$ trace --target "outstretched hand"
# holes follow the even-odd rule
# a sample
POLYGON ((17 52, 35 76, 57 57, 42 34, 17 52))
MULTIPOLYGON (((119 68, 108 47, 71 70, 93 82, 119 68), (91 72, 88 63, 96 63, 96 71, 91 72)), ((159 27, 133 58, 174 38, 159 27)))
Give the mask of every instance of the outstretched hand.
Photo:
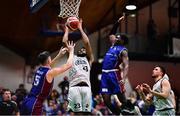
POLYGON ((135 88, 138 93, 142 93, 143 91, 143 86, 141 85, 139 85, 135 88))
POLYGON ((69 50, 65 47, 61 47, 57 56, 60 57, 61 57, 69 50))
POLYGON ((150 86, 148 84, 144 83, 142 85, 144 89, 148 92, 151 92, 152 91, 150 86))
POLYGON ((69 52, 69 53, 73 53, 74 51, 75 43, 74 45, 73 41, 70 41, 66 42, 66 44, 67 48, 69 52))
POLYGON ((123 21, 125 17, 125 13, 123 13, 123 17, 122 15, 118 20, 119 23, 122 19, 123 21))

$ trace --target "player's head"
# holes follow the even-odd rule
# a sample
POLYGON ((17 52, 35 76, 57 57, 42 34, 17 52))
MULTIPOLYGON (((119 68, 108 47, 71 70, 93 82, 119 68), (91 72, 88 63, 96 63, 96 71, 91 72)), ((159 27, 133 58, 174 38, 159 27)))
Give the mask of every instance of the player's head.
POLYGON ((48 51, 43 51, 45 52, 42 52, 39 54, 37 60, 38 58, 38 63, 42 65, 45 65, 51 63, 51 59, 50 54, 48 51))
POLYGON ((83 47, 81 49, 77 51, 77 56, 82 57, 86 57, 87 55, 86 49, 83 47))
POLYGON ((152 72, 152 78, 155 78, 161 76, 159 77, 163 77, 165 75, 166 71, 164 67, 157 65, 159 66, 155 66, 152 72))
POLYGON ((124 34, 120 34, 118 33, 114 36, 116 37, 116 41, 114 45, 127 45, 128 43, 128 37, 124 34))
POLYGON ((112 44, 114 44, 116 41, 116 36, 114 34, 110 34, 112 35, 109 35, 109 39, 112 44))

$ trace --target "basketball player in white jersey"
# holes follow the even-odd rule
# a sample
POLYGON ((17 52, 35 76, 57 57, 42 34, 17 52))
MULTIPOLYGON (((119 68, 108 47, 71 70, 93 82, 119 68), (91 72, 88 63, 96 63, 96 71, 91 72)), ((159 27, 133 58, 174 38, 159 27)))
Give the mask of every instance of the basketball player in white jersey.
POLYGON ((155 110, 153 114, 154 116, 158 115, 156 116, 174 116, 175 114, 175 109, 174 103, 172 99, 173 99, 171 95, 172 89, 171 91, 171 86, 168 78, 166 74, 165 73, 165 69, 161 66, 157 66, 153 69, 152 74, 152 78, 154 79, 155 83, 153 86, 152 90, 149 85, 144 83, 145 84, 139 85, 136 88, 139 94, 145 102, 145 103, 150 104, 152 104, 153 103, 155 107, 155 110), (147 93, 148 92, 149 93, 145 95, 144 91, 145 89, 147 93))
MULTIPOLYGON (((82 36, 82 40, 84 45, 84 47, 79 50, 77 54, 77 55, 74 56, 73 66, 72 67, 69 71, 69 79, 70 83, 69 83, 68 104, 68 109, 76 114, 81 114, 83 115, 90 114, 91 110, 91 97, 92 97, 90 81, 90 68, 94 58, 88 36, 87 36, 83 30, 82 25, 82 20, 80 20, 78 27, 79 30, 82 36)), ((68 36, 69 30, 67 26, 65 29, 65 34, 63 40, 63 41, 65 44, 68 40, 68 36)))

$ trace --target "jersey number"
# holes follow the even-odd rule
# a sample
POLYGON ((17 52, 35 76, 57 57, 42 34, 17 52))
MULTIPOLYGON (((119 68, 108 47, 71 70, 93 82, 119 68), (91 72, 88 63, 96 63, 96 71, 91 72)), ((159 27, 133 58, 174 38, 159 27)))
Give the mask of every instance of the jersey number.
POLYGON ((87 72, 88 72, 88 67, 86 66, 84 66, 83 69, 84 70, 87 72))
POLYGON ((76 103, 78 104, 74 104, 74 108, 76 109, 81 107, 80 104, 81 103, 76 103))
POLYGON ((34 81, 33 85, 37 86, 38 85, 40 80, 40 76, 36 75, 34 81))

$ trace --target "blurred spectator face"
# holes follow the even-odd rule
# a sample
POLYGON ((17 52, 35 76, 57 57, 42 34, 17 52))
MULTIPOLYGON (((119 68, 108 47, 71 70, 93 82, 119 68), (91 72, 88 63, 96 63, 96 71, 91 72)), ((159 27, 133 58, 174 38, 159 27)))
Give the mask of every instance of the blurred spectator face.
POLYGON ((10 101, 11 99, 11 92, 9 91, 5 91, 3 95, 3 100, 6 101, 10 101))
POLYGON ((13 101, 16 101, 17 100, 17 96, 16 95, 12 95, 12 97, 11 97, 13 101))
POLYGON ((19 87, 20 89, 24 89, 24 84, 20 84, 19 87))
POLYGON ((55 90, 52 90, 51 95, 51 97, 56 98, 59 96, 59 92, 58 94, 57 90, 53 89, 55 90))

